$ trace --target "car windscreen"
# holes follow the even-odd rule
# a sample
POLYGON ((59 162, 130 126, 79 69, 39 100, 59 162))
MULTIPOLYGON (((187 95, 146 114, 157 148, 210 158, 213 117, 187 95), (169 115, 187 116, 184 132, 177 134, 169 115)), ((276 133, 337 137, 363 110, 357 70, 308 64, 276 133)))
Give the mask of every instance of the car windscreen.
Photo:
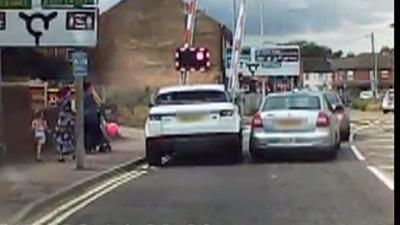
POLYGON ((329 94, 325 94, 325 97, 329 104, 332 105, 341 105, 341 102, 339 98, 336 94, 332 93, 327 93, 329 94))
POLYGON ((320 97, 316 96, 310 96, 304 95, 300 96, 296 95, 290 95, 288 96, 278 96, 268 97, 265 102, 262 109, 263 111, 280 110, 317 110, 321 109, 320 97))
POLYGON ((203 90, 199 91, 187 91, 171 92, 163 94, 161 94, 156 97, 155 104, 158 105, 165 105, 182 104, 186 104, 217 103, 228 102, 228 100, 227 95, 223 92, 219 91, 207 90, 203 90))

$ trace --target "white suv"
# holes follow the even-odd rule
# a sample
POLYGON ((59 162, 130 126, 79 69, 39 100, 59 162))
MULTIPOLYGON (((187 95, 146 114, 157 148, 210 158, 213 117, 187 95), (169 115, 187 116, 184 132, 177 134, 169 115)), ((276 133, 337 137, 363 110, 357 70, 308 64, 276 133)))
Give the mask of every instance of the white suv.
POLYGON ((389 89, 385 94, 382 101, 382 106, 381 106, 383 113, 394 112, 394 89, 389 89))
POLYGON ((193 85, 189 86, 180 86, 166 87, 159 90, 151 106, 148 118, 145 125, 146 149, 146 157, 149 164, 157 166, 162 165, 162 156, 186 152, 188 153, 197 152, 215 151, 221 149, 235 160, 241 160, 242 153, 241 117, 239 111, 238 106, 230 102, 223 85, 193 85))

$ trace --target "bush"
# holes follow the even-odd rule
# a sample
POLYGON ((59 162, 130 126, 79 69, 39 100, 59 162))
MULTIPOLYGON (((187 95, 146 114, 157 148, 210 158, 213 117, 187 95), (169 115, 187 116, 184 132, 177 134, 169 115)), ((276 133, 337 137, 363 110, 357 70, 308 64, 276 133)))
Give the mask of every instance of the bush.
POLYGON ((381 108, 379 99, 372 99, 368 101, 366 106, 365 109, 367 111, 379 111, 381 108))
POLYGON ((141 106, 136 106, 132 108, 121 107, 119 111, 119 117, 121 124, 132 127, 143 128, 145 124, 146 119, 148 115, 148 107, 143 105, 139 105, 141 106))
POLYGON ((118 111, 118 118, 119 122, 123 125, 134 127, 143 128, 148 114, 148 105, 150 101, 150 94, 149 90, 138 90, 128 91, 115 91, 106 96, 106 103, 112 103, 117 105, 118 111))
POLYGON ((366 111, 379 111, 380 109, 380 103, 379 99, 368 99, 368 100, 357 98, 352 101, 352 108, 357 110, 366 111))

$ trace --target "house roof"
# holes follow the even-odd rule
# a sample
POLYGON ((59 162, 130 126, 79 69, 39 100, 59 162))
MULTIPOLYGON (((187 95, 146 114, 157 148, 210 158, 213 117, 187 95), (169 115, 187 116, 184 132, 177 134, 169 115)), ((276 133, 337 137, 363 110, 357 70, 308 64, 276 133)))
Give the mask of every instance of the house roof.
MULTIPOLYGON (((366 69, 371 70, 374 68, 373 61, 373 57, 372 53, 363 53, 356 56, 337 59, 333 60, 332 67, 333 65, 333 69, 338 70, 343 70, 352 69, 350 70, 359 69, 366 69)), ((394 59, 393 55, 384 54, 380 54, 376 53, 378 56, 378 68, 383 69, 389 69, 394 68, 394 59)))
POLYGON ((302 61, 303 61, 303 71, 307 73, 314 72, 332 72, 333 70, 331 64, 331 63, 328 59, 319 57, 304 57, 302 61))

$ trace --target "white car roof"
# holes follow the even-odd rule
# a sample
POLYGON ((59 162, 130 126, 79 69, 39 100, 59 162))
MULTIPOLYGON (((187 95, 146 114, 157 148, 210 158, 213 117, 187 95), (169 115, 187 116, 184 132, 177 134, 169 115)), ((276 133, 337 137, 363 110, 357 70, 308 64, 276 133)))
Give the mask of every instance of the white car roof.
POLYGON ((163 94, 173 92, 193 91, 209 90, 214 91, 218 91, 225 92, 225 90, 224 85, 214 84, 208 84, 206 85, 181 85, 171 86, 160 88, 160 91, 159 89, 158 94, 163 94))

